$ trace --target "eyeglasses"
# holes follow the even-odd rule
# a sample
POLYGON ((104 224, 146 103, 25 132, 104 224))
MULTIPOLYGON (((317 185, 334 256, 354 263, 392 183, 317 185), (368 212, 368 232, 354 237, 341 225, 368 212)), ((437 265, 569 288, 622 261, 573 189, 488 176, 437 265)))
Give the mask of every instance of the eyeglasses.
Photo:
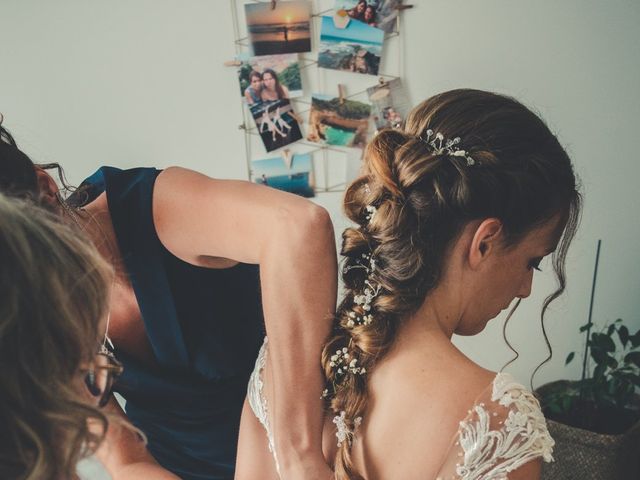
POLYGON ((102 345, 94 360, 90 366, 85 377, 85 384, 91 395, 96 397, 98 407, 104 407, 107 403, 111 395, 113 385, 115 381, 123 372, 123 366, 115 357, 112 352, 102 345))

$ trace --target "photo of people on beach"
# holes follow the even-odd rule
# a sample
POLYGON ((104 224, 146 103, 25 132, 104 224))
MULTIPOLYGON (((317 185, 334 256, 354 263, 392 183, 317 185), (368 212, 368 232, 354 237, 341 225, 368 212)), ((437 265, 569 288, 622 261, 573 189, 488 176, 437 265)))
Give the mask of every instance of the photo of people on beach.
POLYGON ((322 22, 318 61, 318 66, 323 68, 339 70, 372 75, 377 75, 381 60, 384 32, 359 21, 350 21, 346 28, 336 28, 332 17, 322 16, 322 22))
POLYGON ((267 152, 280 148, 302 139, 302 134, 299 125, 292 108, 290 100, 286 99, 275 100, 277 101, 255 103, 249 106, 252 115, 256 123, 257 128, 267 152))
POLYGON ((251 162, 251 173, 254 183, 260 184, 309 198, 315 196, 315 183, 311 154, 296 154, 292 156, 290 168, 286 163, 282 157, 256 160, 251 162))
POLYGON ((335 6, 335 10, 345 10, 350 18, 365 23, 370 26, 378 28, 382 30, 386 33, 393 33, 398 31, 397 24, 397 19, 399 12, 397 6, 401 4, 401 0, 336 0, 335 6))
POLYGON ((246 55, 239 55, 238 58, 242 63, 238 71, 241 94, 249 106, 264 101, 273 101, 285 98, 296 98, 303 95, 298 55, 294 54, 277 55, 250 57, 246 55))
POLYGON ((342 100, 325 95, 316 94, 312 95, 312 104, 310 113, 307 140, 320 143, 350 147, 362 148, 366 145, 371 111, 371 106, 362 102, 351 100, 342 100))
POLYGON ((369 99, 372 104, 372 116, 378 130, 384 128, 399 128, 411 109, 407 93, 400 79, 396 78, 367 89, 369 99))
POLYGON ((310 19, 311 6, 308 1, 298 0, 294 1, 278 1, 273 9, 271 2, 251 3, 244 5, 249 36, 254 56, 306 52, 311 51, 310 19))

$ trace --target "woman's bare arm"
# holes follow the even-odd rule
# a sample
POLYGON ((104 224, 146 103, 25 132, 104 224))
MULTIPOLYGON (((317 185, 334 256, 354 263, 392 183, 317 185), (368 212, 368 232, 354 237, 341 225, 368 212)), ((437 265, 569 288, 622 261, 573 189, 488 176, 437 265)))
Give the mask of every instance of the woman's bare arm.
POLYGON ((153 216, 158 235, 164 246, 181 259, 196 265, 210 266, 212 261, 227 259, 260 265, 262 297, 273 375, 273 424, 282 478, 326 478, 330 470, 322 471, 317 467, 323 461, 321 445, 323 410, 320 397, 324 382, 320 364, 321 348, 329 333, 337 295, 337 267, 334 235, 330 218, 324 209, 301 197, 242 181, 216 180, 189 170, 173 167, 162 172, 156 180, 153 202, 153 216))

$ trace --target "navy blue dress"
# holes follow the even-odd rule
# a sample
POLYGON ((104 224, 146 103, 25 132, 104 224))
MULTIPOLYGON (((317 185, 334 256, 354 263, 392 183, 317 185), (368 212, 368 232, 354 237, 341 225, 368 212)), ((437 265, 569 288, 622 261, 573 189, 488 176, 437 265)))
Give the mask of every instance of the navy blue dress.
POLYGON ((104 166, 84 182, 88 195, 82 203, 89 202, 105 190, 118 244, 141 312, 148 338, 158 363, 154 369, 142 364, 116 347, 115 354, 124 366, 124 372, 114 389, 126 399, 126 413, 131 422, 147 435, 149 451, 161 465, 186 480, 233 478, 240 416, 248 381, 264 334, 258 266, 243 264, 227 269, 209 269, 188 264, 171 254, 160 242, 152 220, 152 196, 154 183, 160 171, 152 168, 119 169, 104 166))

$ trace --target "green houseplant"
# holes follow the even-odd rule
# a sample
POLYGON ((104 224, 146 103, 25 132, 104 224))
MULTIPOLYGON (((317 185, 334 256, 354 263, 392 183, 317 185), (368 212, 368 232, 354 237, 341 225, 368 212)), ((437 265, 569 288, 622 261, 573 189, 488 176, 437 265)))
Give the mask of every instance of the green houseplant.
MULTIPOLYGON (((552 480, 615 480, 640 479, 640 396, 636 393, 640 387, 640 330, 632 334, 620 318, 594 332, 591 318, 600 246, 599 242, 588 323, 579 328, 585 337, 581 379, 577 381, 560 380, 546 384, 536 390, 548 423, 549 430, 556 443, 554 452, 555 462, 544 465, 542 478, 552 480)), ((575 352, 570 352, 564 365, 571 363, 575 357, 575 352)))

